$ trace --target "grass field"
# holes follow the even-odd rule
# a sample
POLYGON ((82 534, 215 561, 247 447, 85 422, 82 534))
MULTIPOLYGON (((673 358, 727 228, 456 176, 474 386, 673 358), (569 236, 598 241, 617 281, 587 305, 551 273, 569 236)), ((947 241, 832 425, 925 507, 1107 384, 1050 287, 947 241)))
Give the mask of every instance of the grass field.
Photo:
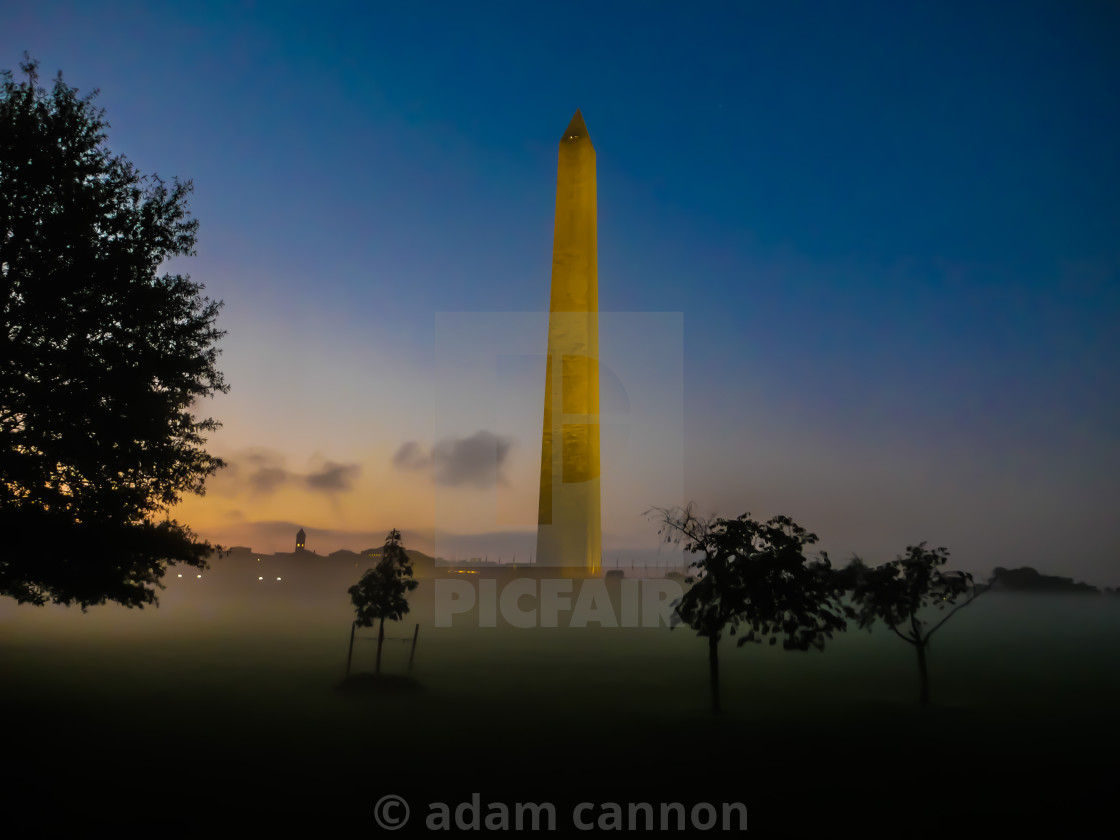
MULTIPOLYGON (((411 804, 410 829, 422 824, 433 802, 463 803, 477 792, 482 803, 551 802, 557 807, 559 834, 573 834, 572 805, 595 803, 583 816, 593 822, 605 802, 745 803, 753 836, 944 836, 978 829, 1009 836, 1048 825, 1066 836, 1096 836, 1094 824, 1114 825, 1118 736, 1120 600, 1105 596, 1031 596, 991 593, 956 616, 935 636, 930 660, 933 704, 921 709, 913 650, 889 633, 848 631, 819 653, 725 643, 721 650, 723 715, 709 713, 706 644, 685 628, 437 628, 422 597, 405 621, 390 627, 382 667, 389 680, 342 689, 351 614, 344 597, 258 601, 210 598, 172 587, 157 610, 31 608, 0 604, 0 674, 5 728, 3 778, 6 819, 22 825, 16 836, 66 836, 102 827, 117 836, 192 836, 226 824, 238 832, 331 835, 384 833, 374 822, 373 806, 383 794, 402 794, 411 804), (416 623, 421 625, 414 668, 408 673, 409 638, 416 623)), ((355 649, 354 673, 372 672, 375 644, 367 630, 355 649)))

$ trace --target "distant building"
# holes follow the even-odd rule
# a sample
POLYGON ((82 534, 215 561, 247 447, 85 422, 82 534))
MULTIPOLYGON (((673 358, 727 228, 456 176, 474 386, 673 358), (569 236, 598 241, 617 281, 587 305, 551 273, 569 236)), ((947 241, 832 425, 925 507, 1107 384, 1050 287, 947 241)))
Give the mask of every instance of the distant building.
POLYGON ((295 553, 301 553, 305 551, 305 543, 306 535, 303 529, 300 528, 296 536, 296 542, 295 553))

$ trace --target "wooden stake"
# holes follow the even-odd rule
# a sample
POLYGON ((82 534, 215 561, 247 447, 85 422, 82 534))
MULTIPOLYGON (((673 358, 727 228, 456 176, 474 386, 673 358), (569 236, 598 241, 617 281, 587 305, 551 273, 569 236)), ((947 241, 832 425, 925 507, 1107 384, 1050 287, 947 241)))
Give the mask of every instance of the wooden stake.
POLYGON ((353 647, 355 638, 356 622, 352 622, 346 671, 346 676, 349 677, 351 669, 353 647))
POLYGON ((412 643, 408 668, 411 673, 418 636, 419 626, 418 622, 415 627, 412 643))

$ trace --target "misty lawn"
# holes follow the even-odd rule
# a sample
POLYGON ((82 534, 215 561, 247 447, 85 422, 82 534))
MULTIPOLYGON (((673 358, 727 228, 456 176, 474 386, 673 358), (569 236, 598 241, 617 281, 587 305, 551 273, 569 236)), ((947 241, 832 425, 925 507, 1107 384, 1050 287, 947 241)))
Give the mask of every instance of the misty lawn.
MULTIPOLYGON (((54 826, 82 827, 91 812, 128 829, 191 833, 224 815, 242 827, 340 825, 390 791, 417 798, 414 811, 423 814, 425 801, 462 801, 478 790, 486 801, 742 801, 749 807, 751 834, 798 836, 860 822, 875 836, 888 836, 893 819, 908 819, 907 837, 952 826, 1076 826, 1103 811, 1117 784, 1115 711, 1120 694, 1114 651, 1120 636, 1120 600, 1109 596, 990 594, 947 624, 930 649, 933 706, 921 709, 913 651, 888 632, 848 630, 818 653, 723 641, 725 714, 716 718, 708 712, 706 643, 686 628, 478 628, 457 616, 452 628, 436 628, 423 579, 406 620, 388 625, 382 669, 391 679, 365 690, 341 691, 352 611, 343 594, 297 592, 282 581, 260 580, 257 595, 240 594, 195 574, 171 581, 157 610, 35 608, 0 602, 0 669, 6 736, 3 783, 9 800, 32 804, 17 815, 51 814, 54 826), (415 624, 421 627, 413 670, 407 668, 415 624)), ((353 670, 372 673, 376 644, 360 630, 353 670)))

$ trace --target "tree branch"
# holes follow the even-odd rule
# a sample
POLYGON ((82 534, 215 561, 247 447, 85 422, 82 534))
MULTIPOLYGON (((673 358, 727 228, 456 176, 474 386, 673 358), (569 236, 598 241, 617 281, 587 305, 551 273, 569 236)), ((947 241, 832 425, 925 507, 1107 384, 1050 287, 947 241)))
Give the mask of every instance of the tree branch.
POLYGON ((926 640, 951 617, 959 610, 973 603, 978 597, 991 588, 990 586, 987 588, 978 592, 974 588, 972 596, 966 601, 957 605, 939 622, 926 634, 926 640))
POLYGON ((915 640, 908 636, 903 634, 893 625, 888 625, 893 632, 905 641, 911 644, 917 644, 916 640, 915 640))

